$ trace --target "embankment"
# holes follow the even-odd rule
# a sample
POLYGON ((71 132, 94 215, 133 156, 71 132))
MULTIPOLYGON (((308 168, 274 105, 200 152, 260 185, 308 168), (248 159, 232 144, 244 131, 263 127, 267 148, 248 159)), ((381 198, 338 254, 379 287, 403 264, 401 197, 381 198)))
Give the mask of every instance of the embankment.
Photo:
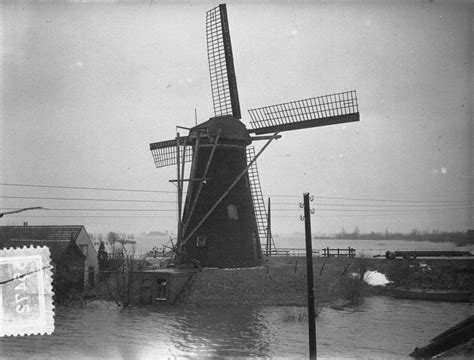
MULTIPOLYGON (((399 286, 444 289, 460 289, 474 291, 474 259, 400 259, 392 260, 368 258, 314 258, 314 281, 316 302, 321 305, 332 303, 341 299, 353 299, 359 294, 364 296, 389 294, 390 287, 399 286), (361 274, 367 270, 375 270, 384 274, 392 283, 387 286, 370 286, 354 277, 355 274, 361 274)), ((246 269, 203 269, 194 276, 179 299, 179 303, 204 306, 220 306, 254 304, 278 306, 305 305, 307 300, 306 295, 306 265, 304 257, 272 257, 262 267, 246 269)))

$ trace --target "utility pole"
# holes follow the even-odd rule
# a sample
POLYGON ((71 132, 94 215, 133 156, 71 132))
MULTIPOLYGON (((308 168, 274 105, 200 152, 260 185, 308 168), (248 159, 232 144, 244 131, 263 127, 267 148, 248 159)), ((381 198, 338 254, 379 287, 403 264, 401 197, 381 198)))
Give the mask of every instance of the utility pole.
POLYGON ((310 217, 311 213, 309 202, 310 200, 309 193, 303 193, 304 201, 304 213, 305 229, 306 251, 307 279, 308 307, 308 319, 309 341, 309 349, 310 359, 317 359, 316 346, 316 322, 314 289, 313 272, 312 250, 311 227, 310 217))

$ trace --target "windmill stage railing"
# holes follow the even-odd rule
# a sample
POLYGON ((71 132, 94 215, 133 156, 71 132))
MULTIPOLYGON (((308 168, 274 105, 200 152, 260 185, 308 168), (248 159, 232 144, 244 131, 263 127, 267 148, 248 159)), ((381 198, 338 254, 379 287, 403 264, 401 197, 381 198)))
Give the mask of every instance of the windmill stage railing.
POLYGON ((329 125, 334 124, 355 121, 359 121, 359 112, 356 91, 349 91, 334 94, 305 99, 253 109, 249 110, 252 130, 250 132, 261 134, 277 131, 282 131, 329 125))

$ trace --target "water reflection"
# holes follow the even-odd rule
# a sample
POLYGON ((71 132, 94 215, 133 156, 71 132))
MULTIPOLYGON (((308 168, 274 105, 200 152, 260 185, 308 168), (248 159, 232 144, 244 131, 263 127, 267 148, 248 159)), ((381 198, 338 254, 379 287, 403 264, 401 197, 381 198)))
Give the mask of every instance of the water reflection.
MULTIPOLYGON (((135 307, 119 310, 114 304, 103 302, 94 302, 83 308, 60 308, 56 310, 56 332, 50 336, 13 337, 0 339, 0 358, 71 359, 142 359, 248 357, 308 358, 307 322, 296 319, 288 322, 288 313, 305 314, 305 309, 301 307, 178 307, 147 308, 135 307)), ((366 299, 360 306, 340 311, 325 308, 317 319, 318 357, 389 358, 408 358, 408 354, 416 347, 424 344, 439 333, 473 313, 473 304, 431 303, 378 297, 366 299)))
POLYGON ((243 353, 249 356, 259 356, 268 352, 268 343, 265 337, 266 329, 264 320, 261 313, 257 309, 247 308, 231 307, 217 309, 208 307, 197 307, 186 309, 177 315, 177 331, 184 336, 180 339, 175 340, 176 348, 188 350, 192 345, 192 351, 211 356, 237 356, 243 353))

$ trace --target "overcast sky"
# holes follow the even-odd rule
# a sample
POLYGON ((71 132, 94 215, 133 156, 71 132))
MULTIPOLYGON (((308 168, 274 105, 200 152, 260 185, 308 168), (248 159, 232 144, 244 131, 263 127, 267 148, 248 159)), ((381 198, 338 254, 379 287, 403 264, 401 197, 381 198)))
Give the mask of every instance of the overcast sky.
MULTIPOLYGON (((267 149, 257 161, 265 197, 272 196, 274 233, 304 231, 299 204, 305 191, 314 195, 313 232, 351 231, 356 225, 363 231, 457 230, 474 228, 473 212, 474 208, 472 100, 472 25, 473 6, 467 2, 338 2, 323 4, 306 4, 302 2, 227 2, 227 6, 243 123, 250 127, 247 109, 347 90, 357 90, 361 122, 287 132, 267 149)), ((174 138, 176 125, 193 126, 196 108, 199 123, 213 116, 205 35, 205 12, 219 3, 179 3, 38 4, 1 2, 1 136, 0 211, 29 206, 41 206, 49 208, 2 218, 2 224, 28 222, 32 224, 85 224, 89 232, 175 230, 175 186, 167 181, 177 176, 175 167, 155 169, 148 143, 174 138), (152 190, 156 193, 19 186, 9 184, 152 190), (33 197, 89 199, 140 200, 134 202, 37 199, 33 197), (119 209, 128 211, 97 210, 77 211, 72 209, 119 209)))

